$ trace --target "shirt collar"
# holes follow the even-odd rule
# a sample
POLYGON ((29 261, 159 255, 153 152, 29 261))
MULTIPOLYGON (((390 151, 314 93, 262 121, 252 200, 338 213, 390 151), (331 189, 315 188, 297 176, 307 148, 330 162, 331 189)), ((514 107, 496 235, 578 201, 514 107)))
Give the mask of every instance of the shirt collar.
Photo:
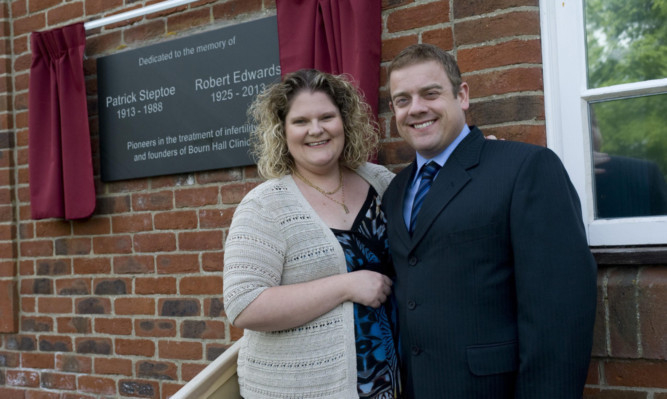
POLYGON ((416 155, 417 171, 421 170, 422 166, 430 161, 434 161, 442 167, 459 144, 470 132, 470 127, 465 123, 461 132, 453 142, 444 149, 441 153, 430 159, 425 158, 418 153, 416 155))

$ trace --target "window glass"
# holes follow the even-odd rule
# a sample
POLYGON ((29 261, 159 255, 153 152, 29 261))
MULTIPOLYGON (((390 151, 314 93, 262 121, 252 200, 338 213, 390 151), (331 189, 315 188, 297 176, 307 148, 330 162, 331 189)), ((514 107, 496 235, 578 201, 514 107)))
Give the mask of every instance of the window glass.
POLYGON ((591 103, 589 108, 591 125, 592 139, 593 178, 595 195, 596 218, 610 218, 667 215, 667 184, 665 178, 667 174, 667 109, 667 94, 654 95, 591 103))
POLYGON ((667 15, 667 0, 585 0, 585 18, 588 77, 588 88, 595 88, 667 77, 667 15))

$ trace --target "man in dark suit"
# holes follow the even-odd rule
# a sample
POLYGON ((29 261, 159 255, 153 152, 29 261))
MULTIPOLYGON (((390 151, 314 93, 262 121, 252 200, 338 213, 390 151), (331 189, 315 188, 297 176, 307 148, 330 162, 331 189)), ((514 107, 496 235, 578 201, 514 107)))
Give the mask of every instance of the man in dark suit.
POLYGON ((416 161, 397 175, 383 197, 388 226, 388 235, 397 277, 395 291, 399 308, 403 368, 407 397, 420 399, 519 398, 541 399, 580 398, 587 374, 591 350, 596 301, 596 266, 587 244, 578 197, 559 158, 550 149, 517 142, 486 140, 478 128, 466 126, 464 112, 469 106, 468 89, 452 56, 434 46, 420 44, 408 47, 389 65, 390 105, 400 134, 416 151, 416 161), (442 168, 428 166, 422 173, 422 166, 433 160, 442 168), (432 173, 436 175, 427 193, 424 189, 432 173))

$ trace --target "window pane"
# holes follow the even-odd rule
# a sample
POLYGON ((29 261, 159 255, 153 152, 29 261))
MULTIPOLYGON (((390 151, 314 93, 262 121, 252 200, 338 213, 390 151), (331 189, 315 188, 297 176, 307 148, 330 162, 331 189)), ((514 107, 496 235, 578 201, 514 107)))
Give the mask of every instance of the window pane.
POLYGON ((661 0, 585 0, 585 16, 587 51, 588 88, 595 88, 667 77, 667 15, 667 1, 661 0))
POLYGON ((611 218, 662 215, 667 215, 667 184, 665 180, 667 171, 667 94, 655 95, 594 103, 590 104, 590 114, 592 138, 594 188, 595 192, 596 218, 611 218))

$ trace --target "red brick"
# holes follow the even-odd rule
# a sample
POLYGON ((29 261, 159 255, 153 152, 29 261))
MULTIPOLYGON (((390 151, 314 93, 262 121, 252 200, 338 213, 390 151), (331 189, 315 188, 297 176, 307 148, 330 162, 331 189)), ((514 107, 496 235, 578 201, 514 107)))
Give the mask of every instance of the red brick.
POLYGON ((132 361, 128 359, 114 358, 96 358, 94 361, 95 374, 119 375, 132 376, 132 361))
POLYGON ((21 368, 44 369, 53 369, 55 362, 55 358, 54 354, 50 353, 31 353, 25 352, 21 354, 21 368))
POLYGON ((118 387, 119 393, 123 396, 131 396, 150 397, 159 398, 160 396, 159 382, 155 381, 141 380, 136 380, 122 380, 118 381, 118 387))
POLYGON ((148 340, 124 339, 115 339, 115 353, 118 355, 131 355, 149 357, 153 357, 155 353, 155 345, 152 341, 148 340))
POLYGON ((100 14, 106 11, 112 10, 123 6, 123 0, 88 0, 85 2, 86 8, 85 6, 86 15, 100 14))
POLYGON ((139 41, 139 43, 158 38, 166 34, 166 26, 164 20, 155 20, 137 25, 129 28, 124 31, 124 38, 126 43, 131 44, 139 41))
POLYGON ((29 5, 29 9, 30 13, 34 13, 35 12, 44 10, 60 4, 62 2, 59 0, 31 0, 29 5))
POLYGON ((36 298, 32 297, 23 297, 20 299, 21 303, 21 311, 28 313, 32 313, 36 311, 36 298))
POLYGON ((53 318, 45 316, 41 317, 37 316, 37 317, 22 316, 21 319, 21 330, 24 332, 50 332, 54 331, 53 318))
POLYGON ((406 47, 410 45, 418 43, 418 37, 415 35, 408 35, 395 38, 386 39, 382 41, 381 58, 382 62, 390 61, 401 51, 406 47))
POLYGON ((380 164, 384 165, 403 164, 411 162, 415 156, 414 150, 410 148, 410 146, 403 141, 394 141, 392 142, 386 142, 381 145, 381 148, 378 154, 378 160, 380 164))
POLYGON ((132 206, 135 211, 167 210, 172 209, 173 207, 173 192, 169 191, 160 191, 162 192, 133 194, 132 199, 132 206))
POLYGON ((116 387, 114 379, 103 378, 96 376, 80 376, 78 380, 78 387, 79 391, 107 395, 112 395, 116 394, 116 387))
POLYGON ((184 254, 180 255, 161 255, 157 257, 157 272, 160 274, 172 274, 191 273, 199 271, 199 259, 197 254, 184 254))
POLYGON ((155 300, 151 298, 135 297, 129 298, 119 298, 114 301, 115 315, 154 315, 156 311, 155 300))
POLYGON ((648 399, 648 393, 644 392, 621 390, 617 390, 612 388, 608 389, 602 389, 587 387, 584 391, 583 399, 648 399))
POLYGON ((86 53, 91 55, 95 55, 107 52, 113 50, 117 48, 123 44, 122 39, 121 31, 117 31, 109 33, 87 37, 86 42, 86 53))
POLYGON ((100 334, 123 335, 132 335, 132 320, 128 318, 123 318, 115 317, 113 318, 95 318, 95 332, 100 334))
POLYGON ((200 228, 227 228, 230 226, 233 215, 236 208, 232 207, 233 208, 218 209, 220 208, 210 209, 203 209, 199 211, 200 228))
POLYGON ((74 334, 72 333, 83 334, 90 334, 92 331, 92 322, 90 317, 59 317, 57 320, 58 329, 58 333, 67 333, 74 334))
POLYGON ((53 241, 47 240, 37 240, 33 241, 24 241, 20 242, 20 252, 21 256, 26 257, 53 256, 54 248, 53 241))
POLYGON ((84 221, 73 221, 72 226, 74 235, 102 235, 110 233, 110 224, 111 226, 110 218, 106 217, 93 217, 84 221))
POLYGON ((187 232, 179 233, 178 237, 179 247, 180 250, 188 251, 199 250, 208 250, 223 249, 223 236, 221 231, 216 230, 214 231, 192 232, 187 232))
POLYGON ((125 195, 121 196, 116 196, 112 197, 98 198, 98 202, 96 212, 99 214, 117 214, 126 212, 130 211, 131 200, 129 195, 125 195))
POLYGON ((59 352, 72 352, 72 337, 65 335, 58 336, 50 335, 42 335, 39 339, 39 347, 40 351, 59 352))
POLYGON ((239 168, 230 168, 228 169, 217 170, 209 171, 205 171, 198 173, 197 177, 197 181, 199 184, 220 183, 225 183, 237 181, 242 180, 244 176, 242 170, 239 168))
MULTIPOLYGON (((185 384, 180 384, 163 382, 162 385, 162 398, 165 399, 169 398, 175 395, 185 384)), ((183 379, 185 380, 183 381, 189 381, 187 380, 183 379)))
POLYGON ((175 337, 177 333, 175 321, 166 319, 139 319, 135 321, 135 332, 137 336, 146 337, 175 337))
POLYGON ((242 183, 240 184, 234 184, 226 185, 221 188, 221 196, 223 204, 238 204, 248 192, 254 188, 258 184, 254 183, 242 183))
POLYGON ((534 124, 536 120, 544 121, 544 98, 540 95, 520 95, 504 98, 493 99, 491 98, 476 102, 471 103, 470 107, 467 113, 467 120, 483 129, 486 125, 513 122, 528 121, 534 124))
POLYGON ((71 391, 76 390, 76 376, 71 374, 56 373, 50 372, 42 372, 41 377, 41 386, 48 389, 67 390, 71 391))
POLYGON ((93 250, 95 254, 112 254, 116 253, 119 254, 130 253, 132 250, 132 240, 130 236, 107 236, 105 237, 93 237, 93 250))
POLYGON ((175 294, 177 293, 176 284, 176 278, 170 277, 161 277, 157 278, 137 278, 135 281, 135 295, 151 295, 160 294, 164 295, 175 294))
POLYGON ((542 71, 542 67, 526 68, 522 67, 484 73, 474 74, 468 74, 463 77, 468 84, 470 89, 470 95, 476 99, 493 95, 497 95, 525 91, 543 91, 542 71))
POLYGON ((441 0, 425 4, 403 8, 389 13, 386 19, 386 28, 389 33, 414 29, 449 22, 449 0, 445 1, 441 0))
POLYGON ((244 330, 240 328, 230 325, 230 340, 233 342, 237 341, 242 337, 243 337, 244 330))
POLYGON ((197 227, 197 213, 193 210, 186 211, 177 211, 158 213, 154 215, 154 221, 155 229, 162 230, 176 230, 193 229, 197 227))
POLYGON ((456 23, 455 27, 457 44, 458 46, 486 42, 514 36, 522 36, 531 35, 536 36, 540 34, 540 21, 539 12, 536 8, 534 11, 521 11, 489 16, 482 18, 456 23))
POLYGON ((107 183, 107 188, 108 192, 112 193, 127 192, 134 192, 147 191, 149 187, 149 181, 145 179, 137 179, 133 180, 127 180, 107 183))
POLYGON ((0 333, 16 333, 18 330, 18 298, 16 286, 16 282, 11 280, 0 280, 0 333))
POLYGON ((73 258, 73 268, 74 274, 108 274, 111 270, 111 258, 97 257, 92 258, 73 258))
POLYGON ((261 11, 262 7, 262 0, 231 0, 221 4, 214 5, 212 9, 214 20, 222 19, 225 20, 230 20, 239 15, 261 11))
POLYGON ((52 9, 47 12, 47 23, 50 25, 56 25, 61 23, 79 19, 84 15, 83 7, 83 3, 69 3, 56 8, 52 9))
POLYGON ((667 316, 667 274, 667 270, 662 266, 658 267, 648 267, 640 269, 639 276, 639 305, 642 353, 642 357, 648 359, 656 359, 667 360, 667 316))
POLYGON ((621 361, 609 360, 604 363, 604 372, 608 385, 614 386, 656 388, 667 389, 667 362, 635 361, 621 361))
POLYGON ((92 359, 87 356, 83 356, 67 354, 56 354, 56 370, 67 372, 89 374, 92 372, 92 359))
POLYGON ((167 252, 176 250, 176 239, 173 233, 144 233, 134 235, 134 247, 136 252, 167 252))
POLYGON ((26 17, 20 18, 16 18, 13 20, 14 30, 13 32, 14 36, 19 36, 26 33, 42 30, 46 25, 46 20, 44 11, 39 13, 36 13, 26 17))
POLYGON ((454 45, 453 38, 453 33, 451 28, 444 28, 440 29, 437 29, 426 31, 422 33, 422 43, 431 44, 435 45, 442 49, 447 51, 451 51, 454 45))
POLYGON ((503 66, 530 63, 538 64, 542 62, 541 53, 541 44, 539 39, 533 39, 529 40, 513 40, 506 42, 491 45, 458 50, 457 54, 458 64, 462 73, 464 73, 503 66))
POLYGON ((206 187, 204 188, 194 188, 178 190, 174 192, 175 204, 177 208, 192 207, 198 207, 206 205, 214 205, 218 204, 218 187, 206 187))
POLYGON ((73 310, 72 298, 59 298, 39 297, 38 300, 38 311, 45 314, 54 313, 58 314, 71 313, 73 310))
POLYGON ((625 358, 638 358, 640 355, 638 337, 639 328, 637 320, 637 306, 636 297, 637 289, 636 285, 637 277, 637 269, 631 268, 619 268, 610 269, 608 277, 607 290, 609 314, 609 336, 611 347, 611 356, 625 358))
POLYGON ((181 279, 179 292, 183 295, 204 295, 208 294, 215 295, 220 295, 222 292, 222 277, 218 276, 212 276, 209 275, 205 276, 198 276, 184 277, 181 279))
POLYGON ((538 6, 539 2, 538 0, 504 0, 482 1, 458 0, 454 0, 453 5, 454 14, 456 19, 480 15, 496 11, 515 7, 528 6, 538 6))
POLYGON ((198 342, 167 341, 159 341, 158 343, 159 357, 169 359, 194 360, 199 360, 203 358, 202 344, 198 342))
POLYGON ((55 239, 55 245, 56 255, 86 255, 91 253, 91 238, 63 238, 61 239, 55 239))
POLYGON ((118 216, 112 217, 112 233, 118 233, 139 232, 152 230, 152 218, 150 214, 144 213, 142 214, 135 214, 118 216))
POLYGON ((23 370, 19 370, 7 369, 5 372, 5 382, 7 386, 15 386, 35 388, 39 387, 39 373, 31 371, 23 370))
POLYGON ((56 293, 59 295, 91 295, 91 279, 74 278, 72 279, 59 279, 55 281, 56 287, 56 293))
POLYGON ((118 274, 139 274, 152 273, 155 271, 154 258, 151 256, 130 255, 130 256, 115 257, 113 263, 114 272, 118 274))
POLYGON ((75 300, 76 314, 111 314, 111 301, 109 298, 97 297, 84 297, 82 298, 78 298, 75 300))
POLYGON ((224 252, 218 252, 214 253, 202 253, 202 267, 203 271, 210 272, 222 272, 224 265, 224 252))
POLYGON ((221 321, 201 320, 185 320, 181 325, 181 338, 203 339, 221 340, 225 338, 225 323, 221 321))
POLYGON ((524 142, 541 146, 546 146, 546 129, 544 125, 505 125, 507 126, 491 127, 485 127, 483 131, 486 136, 492 134, 499 138, 502 138, 507 140, 524 142))
POLYGON ((198 364, 186 363, 181 366, 181 373, 184 381, 189 381, 202 371, 207 365, 205 364, 198 364))
POLYGON ((180 13, 167 18, 167 28, 168 32, 176 32, 186 30, 208 24, 212 21, 210 9, 206 8, 180 13))

